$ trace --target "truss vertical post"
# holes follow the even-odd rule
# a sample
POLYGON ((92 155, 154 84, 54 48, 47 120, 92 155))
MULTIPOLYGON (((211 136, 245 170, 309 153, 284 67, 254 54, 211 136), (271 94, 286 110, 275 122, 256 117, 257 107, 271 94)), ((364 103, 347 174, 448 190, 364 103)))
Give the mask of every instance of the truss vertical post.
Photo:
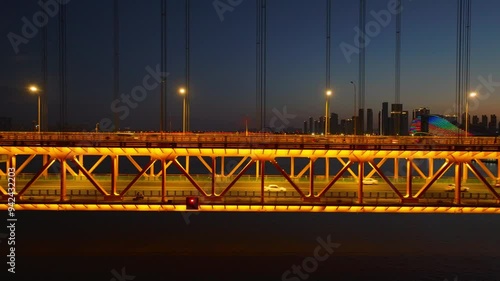
MULTIPOLYGON (((42 157, 42 165, 45 166, 47 164, 48 160, 48 155, 44 154, 42 157)), ((42 176, 45 178, 43 179, 48 179, 48 170, 45 170, 42 174, 42 176)))
POLYGON ((434 159, 432 158, 430 158, 428 159, 429 163, 429 168, 428 175, 428 179, 432 178, 434 174, 434 159))
POLYGON ((166 199, 166 176, 167 178, 166 170, 166 166, 165 159, 162 159, 161 162, 161 202, 164 203, 165 203, 166 199))
MULTIPOLYGON (((111 155, 111 190, 110 195, 113 196, 117 195, 117 189, 118 171, 119 171, 118 166, 118 156, 116 155, 111 155)), ((81 169, 80 172, 81 174, 81 169)))
MULTIPOLYGON (((216 158, 214 157, 212 157, 212 178, 211 187, 212 193, 211 191, 211 196, 215 196, 215 187, 216 169, 216 158)), ((223 176, 222 174, 221 176, 223 176)))
POLYGON ((6 164, 7 168, 6 171, 8 174, 9 169, 12 168, 16 169, 17 168, 16 165, 16 156, 14 155, 9 155, 8 160, 6 164))
POLYGON ((190 160, 189 156, 186 156, 185 167, 186 173, 189 174, 190 172, 190 167, 189 162, 190 162, 189 158, 190 160))
POLYGON ((500 178, 500 159, 497 159, 497 180, 499 180, 500 178))
POLYGON ((66 159, 59 159, 61 168, 60 171, 60 201, 65 201, 66 199, 66 192, 67 188, 66 183, 67 185, 66 174, 67 166, 66 159))
POLYGON ((264 204, 264 194, 265 176, 265 160, 258 160, 260 161, 261 175, 261 204, 264 204))
POLYGON ((260 160, 257 160, 256 163, 256 179, 260 178, 259 177, 260 162, 260 160))
POLYGON ((461 165, 463 170, 462 169, 463 177, 463 182, 466 183, 468 179, 468 169, 466 165, 461 165))
POLYGON ((398 164, 399 164, 398 158, 394 158, 394 180, 396 180, 396 182, 397 182, 399 174, 399 168, 398 164))
POLYGON ((220 174, 222 178, 223 177, 225 176, 224 168, 225 169, 224 165, 225 159, 225 158, 223 155, 221 158, 220 174))
MULTIPOLYGON (((151 180, 155 180, 155 172, 154 168, 155 164, 154 162, 149 169, 149 178, 150 182, 151 180)), ((153 160, 152 156, 150 159, 151 160, 153 160)))
POLYGON ((364 162, 360 161, 359 163, 358 161, 358 181, 359 179, 358 186, 358 203, 361 204, 363 203, 363 187, 364 169, 364 162))
POLYGON ((329 179, 329 171, 330 173, 329 169, 330 171, 329 164, 329 159, 327 156, 325 159, 325 179, 328 183, 329 179))
POLYGON ((404 197, 411 198, 412 198, 413 194, 412 193, 412 164, 413 166, 411 159, 407 158, 406 161, 407 162, 406 169, 407 180, 406 181, 406 196, 404 197))
POLYGON ((292 178, 296 177, 294 176, 295 172, 295 167, 294 162, 295 164, 294 157, 291 157, 290 160, 290 164, 291 168, 290 177, 292 178))
MULTIPOLYGON (((78 172, 78 175, 76 176, 78 180, 82 180, 84 176, 82 172, 81 171, 80 169, 78 172)), ((84 165, 83 160, 83 153, 82 155, 78 155, 78 160, 80 164, 81 162, 82 167, 84 165)))
POLYGON ((310 178, 309 195, 307 196, 311 197, 314 196, 314 165, 315 159, 311 158, 310 159, 309 166, 310 178))
POLYGON ((463 169, 462 168, 462 163, 458 162, 456 163, 455 164, 455 182, 454 199, 454 203, 458 205, 461 204, 461 189, 462 189, 461 185, 463 169))

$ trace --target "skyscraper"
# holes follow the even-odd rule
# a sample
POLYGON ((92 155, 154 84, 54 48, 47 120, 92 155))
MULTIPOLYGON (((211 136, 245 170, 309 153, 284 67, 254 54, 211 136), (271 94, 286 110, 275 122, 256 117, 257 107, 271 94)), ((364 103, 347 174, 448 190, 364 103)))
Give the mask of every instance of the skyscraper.
POLYGON ((423 132, 429 132, 429 120, 430 110, 426 108, 417 108, 419 109, 414 109, 412 119, 415 119, 420 117, 421 122, 421 126, 420 131, 423 132))
POLYGON ((402 116, 403 110, 403 105, 401 104, 392 104, 391 106, 391 110, 392 130, 392 134, 395 135, 401 135, 402 116))
POLYGON ((368 110, 367 108, 367 118, 366 133, 371 134, 375 133, 374 132, 373 127, 373 110, 369 108, 368 110))

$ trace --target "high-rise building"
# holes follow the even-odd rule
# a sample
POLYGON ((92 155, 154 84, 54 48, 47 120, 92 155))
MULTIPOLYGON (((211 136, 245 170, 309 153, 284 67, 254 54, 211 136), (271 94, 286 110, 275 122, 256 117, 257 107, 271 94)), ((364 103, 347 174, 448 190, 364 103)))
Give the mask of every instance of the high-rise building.
POLYGON ((392 134, 395 135, 400 135, 402 134, 401 129, 402 121, 403 105, 401 104, 392 104, 391 107, 391 114, 392 124, 392 134))
POLYGON ((334 113, 331 113, 330 124, 330 133, 333 134, 338 134, 340 133, 339 126, 339 118, 338 114, 334 113))
POLYGON ((318 134, 324 134, 325 132, 325 122, 326 120, 324 116, 321 116, 319 119, 319 127, 318 134))
POLYGON ((497 120, 497 118, 495 114, 491 114, 493 115, 490 115, 490 120, 491 120, 489 124, 489 130, 495 132, 496 132, 497 120))
POLYGON ((374 132, 373 127, 373 110, 369 108, 368 110, 367 108, 367 118, 366 133, 371 134, 375 133, 374 132))
POLYGON ((479 123, 479 117, 477 115, 473 115, 472 118, 472 124, 474 125, 478 125, 479 123))
POLYGON ((482 119, 481 126, 483 126, 485 128, 489 127, 488 126, 488 119, 487 115, 482 115, 481 121, 482 119))
POLYGON ((408 111, 403 111, 401 117, 400 131, 400 135, 406 136, 409 135, 409 120, 408 115, 409 115, 408 111))
POLYGON ((383 102, 382 105, 381 127, 382 128, 381 131, 382 135, 389 135, 390 130, 389 129, 389 123, 388 102, 383 102))
POLYGON ((314 121, 312 117, 309 117, 309 126, 308 130, 309 129, 308 133, 310 134, 314 133, 314 121))
POLYGON ((320 129, 319 122, 320 124, 319 120, 314 120, 314 134, 320 134, 320 129))
POLYGON ((308 134, 308 125, 307 127, 308 122, 306 121, 304 121, 303 124, 303 134, 308 134))
POLYGON ((423 132, 429 132, 429 120, 430 110, 426 108, 424 108, 414 109, 412 119, 420 118, 421 122, 421 126, 420 131, 423 132))

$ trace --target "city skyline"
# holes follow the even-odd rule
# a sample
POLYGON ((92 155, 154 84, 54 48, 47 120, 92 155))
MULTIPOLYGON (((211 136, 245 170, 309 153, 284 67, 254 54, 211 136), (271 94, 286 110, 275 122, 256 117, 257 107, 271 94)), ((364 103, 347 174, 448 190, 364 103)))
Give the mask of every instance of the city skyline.
MULTIPOLYGON (((221 15, 210 2, 194 2, 191 6, 191 40, 199 46, 191 50, 191 130, 235 130, 243 128, 247 119, 250 127, 255 127, 255 6, 249 0, 244 2, 221 15)), ((268 29, 267 126, 279 127, 283 125, 301 128, 303 122, 311 113, 324 111, 325 75, 325 2, 297 1, 269 1, 268 6, 268 29), (277 124, 283 115, 288 115, 287 124, 277 124)), ((449 114, 454 112, 456 51, 456 1, 417 1, 403 1, 401 91, 401 102, 408 108, 426 107, 434 111, 449 114), (419 20, 419 14, 427 14, 428 21, 419 20)), ((112 3, 71 1, 68 5, 68 119, 71 124, 87 124, 91 128, 100 120, 113 118, 112 40, 113 34, 112 3), (89 20, 86 14, 92 14, 94 20, 89 20)), ((11 3, 12 8, 3 18, 2 32, 5 36, 0 46, 4 66, 1 72, 0 86, 4 95, 1 117, 11 117, 15 124, 21 123, 27 126, 36 118, 36 99, 25 90, 27 86, 41 82, 40 57, 41 34, 36 33, 27 43, 18 45, 19 53, 15 53, 8 34, 22 34, 23 16, 30 20, 39 7, 34 0, 28 4, 11 3)), ((121 1, 120 22, 120 92, 129 95, 134 87, 142 85, 142 79, 160 65, 160 3, 150 2, 142 5, 121 1)), ((480 87, 479 96, 471 105, 470 115, 500 114, 495 104, 499 104, 498 85, 500 74, 494 64, 500 56, 491 37, 500 22, 493 12, 500 4, 492 0, 472 3, 471 90, 480 87)), ((332 1, 332 96, 330 100, 330 112, 338 112, 340 120, 352 116, 353 90, 350 80, 358 83, 358 55, 354 53, 347 57, 341 46, 353 45, 358 25, 358 1, 332 1)), ((392 14, 387 26, 380 25, 380 32, 371 38, 366 48, 366 108, 377 108, 382 101, 394 101, 394 66, 395 18, 392 14)), ((184 85, 184 26, 183 1, 168 1, 170 16, 168 20, 168 66, 167 117, 174 130, 180 130, 182 123, 182 99, 176 90, 184 85)), ((145 99, 123 111, 121 125, 136 130, 158 130, 160 117, 160 86, 147 92, 145 99)), ((58 121, 57 18, 49 18, 49 123, 54 127, 58 121)), ((389 0, 367 2, 367 24, 377 24, 375 15, 387 10, 389 0)))

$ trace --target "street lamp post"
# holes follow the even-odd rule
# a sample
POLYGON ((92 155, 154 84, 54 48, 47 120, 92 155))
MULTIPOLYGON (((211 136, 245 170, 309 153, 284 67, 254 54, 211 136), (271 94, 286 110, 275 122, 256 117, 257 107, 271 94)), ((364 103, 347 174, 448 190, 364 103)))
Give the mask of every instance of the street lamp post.
POLYGON ((357 121, 356 114, 356 100, 357 92, 356 85, 353 81, 349 82, 353 85, 354 91, 354 105, 353 122, 353 134, 356 135, 356 125, 357 121))
POLYGON ((41 101, 40 92, 39 88, 33 85, 29 87, 29 91, 34 94, 37 94, 38 104, 37 109, 38 107, 38 113, 37 111, 38 118, 37 123, 37 131, 40 132, 41 118, 41 109, 40 111, 41 105, 41 101))
POLYGON ((182 126, 182 130, 184 134, 186 131, 186 120, 187 122, 186 113, 186 89, 184 88, 180 88, 179 91, 179 95, 180 93, 183 97, 183 103, 182 126))
POLYGON ((466 101, 465 125, 465 137, 468 137, 469 117, 468 119, 469 113, 469 99, 472 98, 476 97, 477 95, 474 91, 467 96, 466 101))
POLYGON ((329 99, 332 94, 332 92, 331 90, 327 90, 326 93, 326 106, 325 121, 325 131, 324 129, 325 135, 327 135, 329 134, 329 99))

